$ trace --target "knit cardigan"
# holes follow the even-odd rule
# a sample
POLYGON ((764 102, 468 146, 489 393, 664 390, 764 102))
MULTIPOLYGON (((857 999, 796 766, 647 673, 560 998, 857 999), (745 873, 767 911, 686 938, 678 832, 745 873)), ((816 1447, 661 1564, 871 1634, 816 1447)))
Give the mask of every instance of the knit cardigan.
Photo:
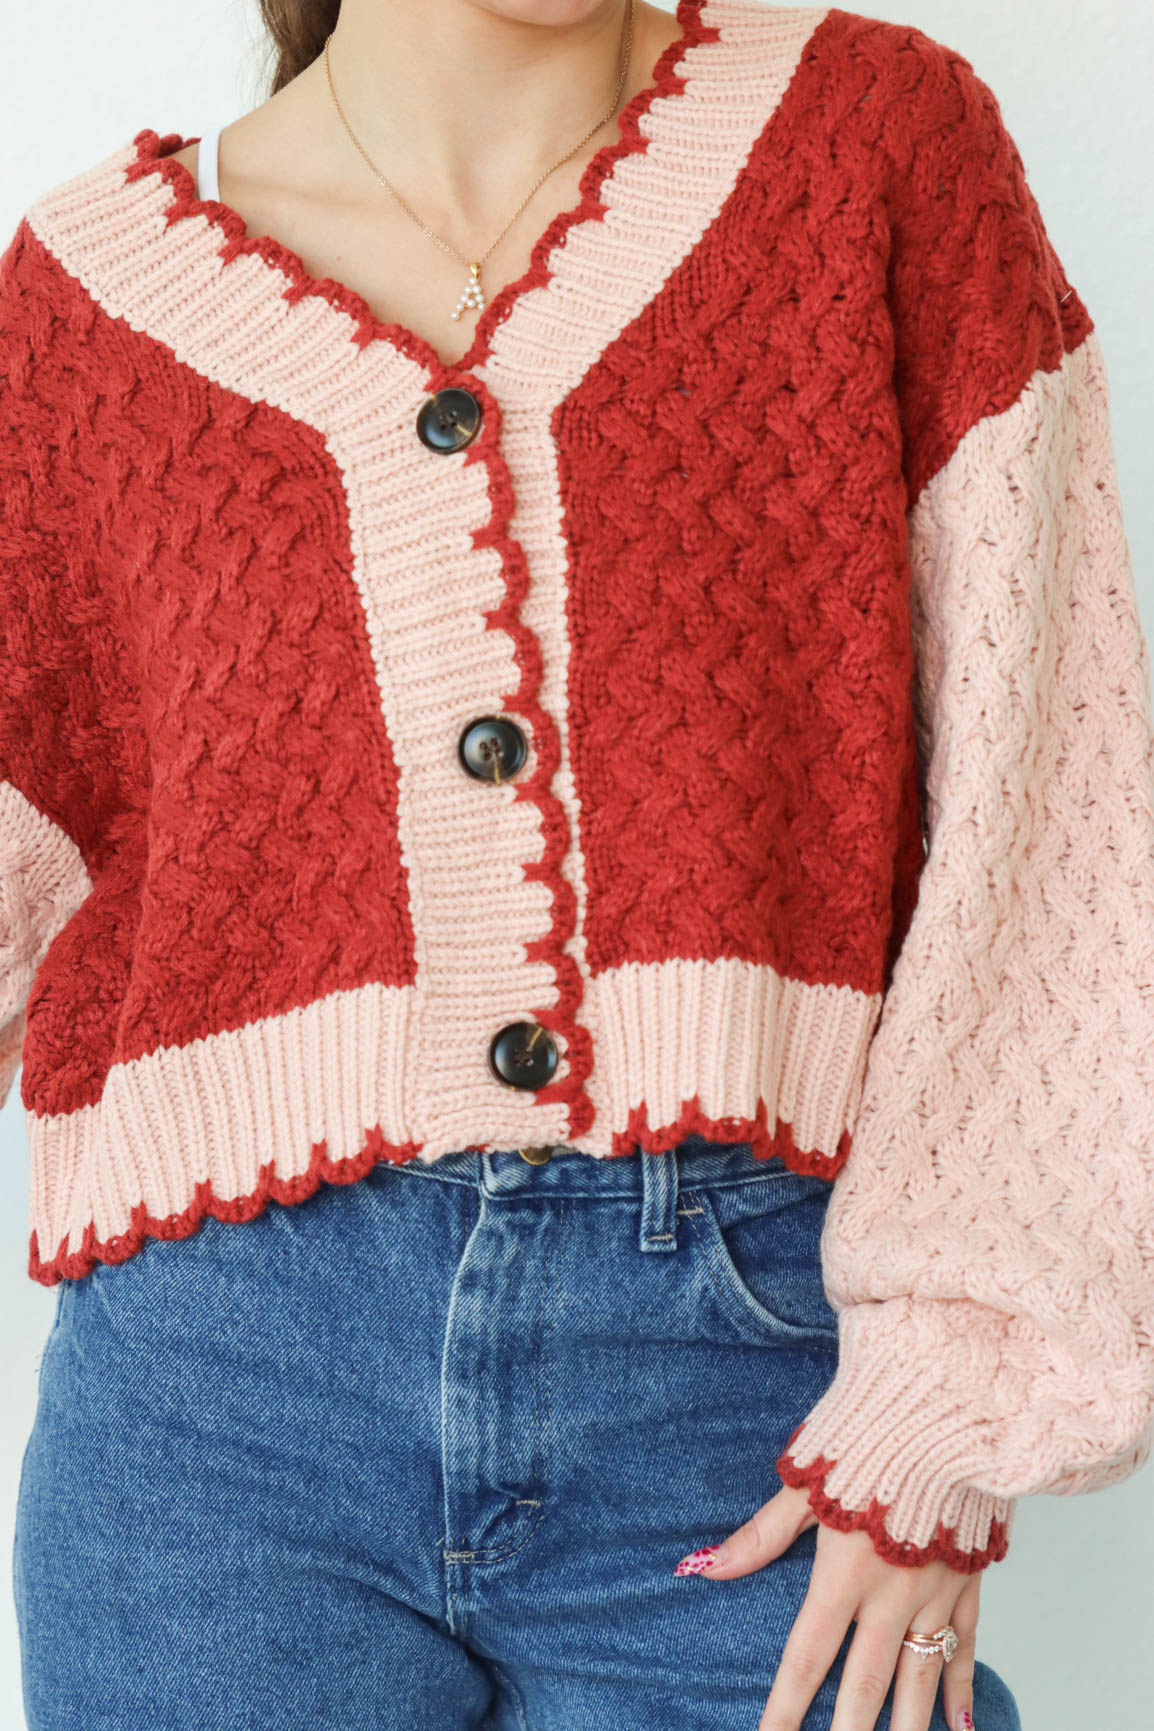
POLYGON ((456 364, 197 189, 175 151, 196 140, 149 129, 30 204, 0 261, 0 1017, 6 1093, 19 1060, 32 1166, 30 1274, 47 1285, 193 1232, 206 1216, 237 1223, 388 1162, 552 1143, 595 1158, 658 1157, 695 1132, 832 1180, 822 1271, 840 1323, 837 1373, 776 1464, 827 1525, 865 1529, 885 1558, 976 1571, 1003 1555, 1016 1498, 1110 1484, 1147 1458, 1154 1405, 1154 750, 1149 669, 1118 494, 1103 355, 1090 315, 1057 258, 995 97, 965 58, 916 29, 833 8, 679 0, 680 33, 582 175, 578 205, 548 223, 525 274, 495 295, 456 364), (523 768, 502 780, 466 774, 457 743, 476 717, 513 718, 529 745, 523 768), (549 1032, 559 1061, 540 1087, 511 1087, 488 1062, 494 1034, 520 1020, 549 1032), (431 450, 416 425, 432 394, 470 391, 481 423, 462 449, 431 450))

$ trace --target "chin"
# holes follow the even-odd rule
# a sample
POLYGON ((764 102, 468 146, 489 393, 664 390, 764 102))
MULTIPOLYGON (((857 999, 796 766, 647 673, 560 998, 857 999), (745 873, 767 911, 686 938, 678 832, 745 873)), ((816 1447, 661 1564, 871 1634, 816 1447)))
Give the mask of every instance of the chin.
POLYGON ((577 24, 603 12, 616 13, 624 10, 625 0, 468 0, 478 10, 516 22, 563 27, 577 24))

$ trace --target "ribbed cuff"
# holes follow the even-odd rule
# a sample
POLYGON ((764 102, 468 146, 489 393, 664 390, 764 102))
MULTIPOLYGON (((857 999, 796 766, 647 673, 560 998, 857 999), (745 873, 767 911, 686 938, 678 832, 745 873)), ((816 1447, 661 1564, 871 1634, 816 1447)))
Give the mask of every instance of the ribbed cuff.
POLYGON ((1006 1319, 971 1303, 901 1300, 849 1306, 841 1312, 839 1369, 829 1389, 794 1433, 776 1466, 784 1483, 807 1491, 812 1509, 822 1523, 843 1531, 865 1530, 885 1561, 913 1568, 940 1559, 962 1574, 977 1572, 1006 1555, 1014 1500, 975 1488, 988 1480, 1001 1424, 985 1415, 1004 1354, 1006 1319))

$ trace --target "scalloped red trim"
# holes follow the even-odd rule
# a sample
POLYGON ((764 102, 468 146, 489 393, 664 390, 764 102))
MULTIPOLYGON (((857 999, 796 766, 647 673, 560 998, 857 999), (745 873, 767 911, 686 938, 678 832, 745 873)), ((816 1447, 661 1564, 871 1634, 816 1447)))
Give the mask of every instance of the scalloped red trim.
POLYGON ((329 1160, 326 1141, 314 1145, 307 1170, 290 1178, 277 1178, 272 1160, 260 1168, 259 1183, 249 1195, 220 1199, 207 1179, 196 1186, 193 1201, 183 1210, 164 1217, 151 1217, 142 1202, 133 1208, 129 1230, 97 1242, 94 1221, 85 1228, 79 1250, 66 1252, 67 1235, 51 1262, 40 1260, 37 1232, 31 1232, 28 1273, 37 1282, 51 1287, 63 1279, 83 1279, 98 1263, 120 1264, 141 1250, 147 1238, 175 1241, 193 1235, 208 1217, 231 1223, 243 1223, 261 1215, 272 1201, 288 1205, 308 1199, 324 1182, 335 1185, 356 1182, 378 1163, 402 1164, 418 1157, 418 1144, 393 1145, 385 1141, 379 1125, 367 1131, 365 1143, 357 1154, 343 1159, 329 1160))
MULTIPOLYGON (((51 1261, 40 1260, 37 1232, 31 1234, 27 1273, 39 1283, 50 1287, 63 1279, 82 1279, 98 1264, 119 1265, 138 1252, 149 1238, 173 1242, 193 1235, 207 1217, 238 1224, 258 1217, 272 1201, 286 1206, 308 1199, 323 1183, 350 1184, 362 1178, 377 1163, 403 1164, 418 1158, 420 1144, 388 1144, 378 1124, 366 1133, 366 1140, 358 1154, 330 1161, 325 1140, 314 1145, 307 1170, 291 1178, 277 1178, 272 1160, 261 1168, 257 1187, 245 1196, 220 1199, 207 1179, 196 1186, 193 1200, 185 1209, 163 1217, 151 1217, 142 1202, 132 1209, 130 1229, 98 1242, 93 1221, 85 1228, 79 1250, 69 1253, 64 1239, 51 1261)), ((696 1098, 688 1104, 676 1126, 657 1132, 648 1130, 644 1106, 630 1114, 630 1131, 614 1135, 612 1158, 639 1152, 666 1153, 690 1134, 697 1133, 719 1142, 749 1142, 757 1159, 780 1155, 792 1169, 807 1175, 833 1177, 849 1153, 848 1133, 842 1136, 838 1154, 832 1161, 819 1154, 807 1155, 796 1149, 790 1126, 778 1122, 773 1138, 767 1132, 764 1104, 759 1104, 757 1119, 710 1119, 700 1112, 696 1098)), ((470 1144, 463 1152, 486 1153, 490 1144, 470 1144)))
POLYGON ((249 236, 241 214, 220 200, 201 200, 194 175, 171 154, 199 140, 198 135, 164 134, 144 127, 133 138, 137 156, 124 171, 129 182, 148 172, 158 172, 175 193, 165 214, 168 223, 203 214, 226 238, 219 254, 226 264, 240 253, 255 253, 288 279, 284 295, 291 303, 310 295, 320 295, 352 320, 351 339, 360 347, 382 339, 424 366, 431 375, 430 389, 439 389, 449 376, 478 367, 488 354, 492 335, 521 295, 550 280, 549 257, 572 225, 589 220, 603 220, 607 210, 601 201, 601 186, 620 157, 648 149, 648 139, 640 132, 640 119, 657 98, 681 93, 687 80, 674 75, 674 67, 691 46, 720 38, 720 28, 705 24, 700 16, 706 0, 678 0, 675 12, 681 33, 659 56, 648 83, 617 113, 618 139, 599 148, 587 164, 580 179, 577 205, 554 216, 533 246, 528 267, 521 277, 503 286, 480 315, 469 347, 457 362, 445 363, 427 340, 398 321, 380 321, 360 293, 333 278, 314 278, 298 253, 268 234, 249 236))
POLYGON ((850 1131, 843 1131, 833 1155, 798 1148, 791 1125, 777 1118, 771 1132, 764 1101, 758 1101, 755 1117, 709 1118, 701 1109, 698 1095, 685 1102, 678 1120, 655 1129, 650 1128, 645 1103, 631 1109, 625 1130, 613 1133, 611 1158, 630 1154, 638 1147, 649 1153, 662 1153, 694 1133, 719 1142, 749 1143, 755 1158, 765 1160, 778 1155, 790 1169, 803 1175, 821 1177, 832 1181, 848 1160, 851 1144, 850 1131))
POLYGON ((904 1567, 921 1567, 934 1560, 944 1561, 951 1569, 964 1574, 978 1573, 992 1563, 1004 1559, 1008 1549, 1008 1527, 997 1519, 991 1522, 989 1545, 980 1551, 966 1552, 956 1544, 956 1529, 939 1522, 937 1536, 925 1548, 894 1539, 884 1527, 889 1507, 874 1497, 865 1511, 850 1510, 824 1490, 824 1481, 837 1462, 819 1454, 807 1467, 798 1466, 789 1452, 804 1426, 804 1421, 794 1431, 775 1466, 784 1483, 809 1492, 810 1507, 823 1524, 843 1532, 866 1531, 879 1555, 887 1562, 904 1567))

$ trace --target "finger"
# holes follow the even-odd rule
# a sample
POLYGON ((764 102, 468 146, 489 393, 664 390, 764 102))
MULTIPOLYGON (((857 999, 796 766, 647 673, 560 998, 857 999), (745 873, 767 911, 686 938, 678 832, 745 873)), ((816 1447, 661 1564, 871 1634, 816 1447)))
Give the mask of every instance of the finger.
POLYGON ((761 1568, 784 1552, 804 1530, 817 1523, 806 1494, 787 1487, 757 1509, 751 1517, 724 1540, 722 1546, 710 1546, 681 1559, 674 1572, 704 1574, 712 1578, 732 1579, 741 1577, 761 1568))
POLYGON ((757 1731, 798 1731, 805 1714, 829 1671, 850 1626, 856 1606, 856 1594, 842 1590, 840 1596, 815 1563, 808 1590, 791 1629, 757 1731))
POLYGON ((900 1603, 896 1612, 887 1615, 880 1604, 859 1615, 856 1631, 845 1662, 830 1731, 872 1731, 894 1676, 907 1623, 903 1607, 900 1603))
POLYGON ((969 1578, 958 1599, 950 1619, 958 1635, 959 1645, 955 1656, 945 1668, 943 1688, 943 1704, 947 1722, 952 1731, 973 1731, 973 1681, 981 1576, 980 1572, 969 1578))
MULTIPOLYGON (((943 1661, 939 1653, 924 1657, 908 1647, 900 1646, 895 1682, 891 1731, 928 1731, 942 1675, 943 1661)), ((929 1635, 952 1621, 952 1613, 957 1601, 957 1584, 947 1596, 939 1596, 922 1607, 909 1622, 908 1629, 901 1631, 902 1637, 910 1630, 929 1635)))

